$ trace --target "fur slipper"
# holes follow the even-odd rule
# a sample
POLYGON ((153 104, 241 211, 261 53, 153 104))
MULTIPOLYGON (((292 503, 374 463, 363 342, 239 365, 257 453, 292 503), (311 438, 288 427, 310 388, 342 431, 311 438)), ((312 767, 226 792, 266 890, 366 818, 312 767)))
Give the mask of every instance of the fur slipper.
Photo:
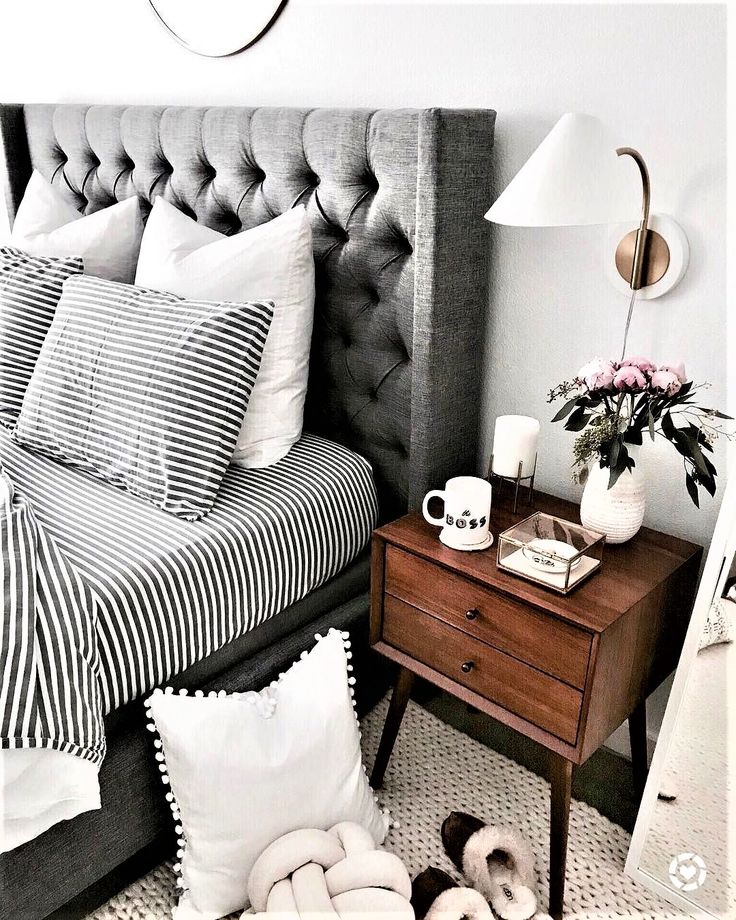
POLYGON ((460 812, 452 812, 442 824, 442 839, 447 854, 462 873, 467 884, 476 889, 490 904, 496 916, 504 920, 529 920, 537 913, 537 900, 534 890, 534 864, 530 849, 521 834, 513 829, 484 824, 479 818, 460 812))
POLYGON ((430 867, 415 878, 412 884, 411 904, 415 911, 416 920, 468 920, 493 920, 493 916, 487 902, 480 893, 471 888, 461 887, 446 873, 439 869, 430 867))

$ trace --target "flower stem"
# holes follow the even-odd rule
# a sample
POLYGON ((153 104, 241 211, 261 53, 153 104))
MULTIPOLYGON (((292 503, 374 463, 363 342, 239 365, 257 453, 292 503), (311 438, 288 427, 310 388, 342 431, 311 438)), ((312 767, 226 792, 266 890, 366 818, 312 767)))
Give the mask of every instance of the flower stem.
POLYGON ((626 354, 627 344, 630 326, 632 319, 634 306, 636 298, 636 290, 632 290, 629 306, 624 335, 621 359, 622 362, 626 354))

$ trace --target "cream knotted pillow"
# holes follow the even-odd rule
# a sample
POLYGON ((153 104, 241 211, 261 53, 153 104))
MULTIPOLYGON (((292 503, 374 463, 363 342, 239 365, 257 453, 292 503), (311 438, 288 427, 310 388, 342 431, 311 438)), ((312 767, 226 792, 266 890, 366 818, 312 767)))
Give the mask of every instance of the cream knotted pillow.
MULTIPOLYGON (((312 829, 297 830, 280 837, 263 852, 254 865, 248 883, 249 899, 258 916, 274 920, 278 917, 288 920, 327 918, 334 920, 372 920, 378 915, 384 915, 392 920, 414 920, 414 911, 410 904, 411 882, 405 866, 397 856, 376 847, 371 834, 359 824, 343 821, 327 831, 312 829)), ((243 914, 243 920, 253 917, 252 913, 243 914)))

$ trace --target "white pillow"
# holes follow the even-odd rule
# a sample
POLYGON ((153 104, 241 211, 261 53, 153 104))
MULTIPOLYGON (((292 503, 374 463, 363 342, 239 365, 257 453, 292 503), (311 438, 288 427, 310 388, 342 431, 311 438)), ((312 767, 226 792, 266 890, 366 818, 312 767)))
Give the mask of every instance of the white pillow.
POLYGON ((133 197, 85 216, 81 214, 61 196, 41 174, 34 170, 18 210, 11 235, 10 244, 32 255, 58 258, 76 256, 83 258, 84 273, 128 284, 133 282, 143 230, 143 225, 138 197, 133 197))
POLYGON ((174 695, 171 690, 157 692, 145 703, 161 738, 154 743, 164 751, 157 754, 165 785, 172 785, 167 796, 178 824, 181 897, 174 916, 178 920, 214 920, 248 905, 247 885, 251 869, 263 850, 284 834, 297 829, 313 827, 326 830, 343 821, 357 822, 368 830, 378 845, 384 841, 388 822, 378 809, 362 763, 359 729, 353 707, 347 669, 348 663, 343 634, 333 630, 308 655, 306 651, 281 679, 259 693, 174 695))
POLYGON ((314 263, 311 229, 305 208, 301 205, 266 223, 229 237, 197 223, 160 197, 155 200, 143 237, 136 277, 138 286, 162 289, 190 299, 244 302, 256 298, 274 302, 275 310, 262 361, 233 459, 241 465, 252 468, 269 466, 284 457, 301 436, 314 309, 314 263))

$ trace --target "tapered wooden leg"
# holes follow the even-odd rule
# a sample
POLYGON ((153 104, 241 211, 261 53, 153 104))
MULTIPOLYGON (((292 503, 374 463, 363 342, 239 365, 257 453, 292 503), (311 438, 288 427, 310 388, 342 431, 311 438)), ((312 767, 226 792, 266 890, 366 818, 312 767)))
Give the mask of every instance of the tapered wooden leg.
POLYGON ((402 667, 399 672, 390 703, 370 782, 372 787, 376 789, 382 786, 385 773, 409 699, 415 675, 410 671, 402 667))
POLYGON ((642 700, 632 712, 628 720, 634 787, 635 793, 639 799, 643 795, 648 773, 647 719, 646 718, 646 701, 642 700))
POLYGON ((563 914, 566 864, 568 840, 573 764, 560 755, 550 752, 551 809, 550 814, 550 867, 549 912, 554 920, 561 920, 563 914))

